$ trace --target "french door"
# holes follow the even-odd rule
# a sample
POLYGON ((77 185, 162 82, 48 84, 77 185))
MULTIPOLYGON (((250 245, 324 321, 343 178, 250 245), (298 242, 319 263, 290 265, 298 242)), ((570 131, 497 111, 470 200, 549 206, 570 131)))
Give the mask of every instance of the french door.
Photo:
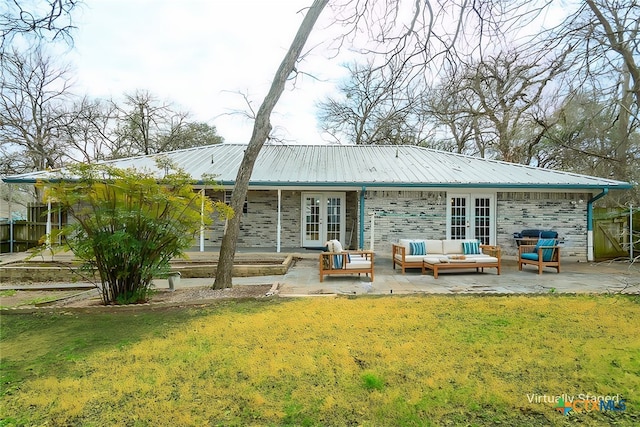
POLYGON ((447 227, 447 239, 459 240, 466 239, 477 239, 483 244, 495 244, 495 199, 494 195, 488 194, 448 194, 447 227))
POLYGON ((334 239, 339 240, 344 246, 345 220, 345 193, 302 193, 302 247, 323 247, 327 241, 334 239))

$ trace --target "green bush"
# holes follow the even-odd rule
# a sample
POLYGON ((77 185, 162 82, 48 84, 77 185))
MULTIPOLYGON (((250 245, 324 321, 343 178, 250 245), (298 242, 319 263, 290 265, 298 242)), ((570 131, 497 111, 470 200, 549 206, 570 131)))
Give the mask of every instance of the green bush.
POLYGON ((173 258, 182 255, 191 245, 204 220, 206 224, 211 222, 211 215, 215 210, 223 217, 232 215, 230 209, 221 202, 215 203, 193 190, 191 177, 182 171, 165 162, 158 167, 166 173, 159 179, 153 172, 130 169, 120 169, 104 164, 82 164, 69 167, 66 174, 53 181, 38 183, 46 190, 45 195, 58 203, 75 221, 67 226, 62 232, 67 244, 77 257, 83 260, 85 268, 96 268, 100 275, 102 299, 105 304, 142 302, 148 299, 153 277, 167 275, 170 268, 169 261, 173 258))

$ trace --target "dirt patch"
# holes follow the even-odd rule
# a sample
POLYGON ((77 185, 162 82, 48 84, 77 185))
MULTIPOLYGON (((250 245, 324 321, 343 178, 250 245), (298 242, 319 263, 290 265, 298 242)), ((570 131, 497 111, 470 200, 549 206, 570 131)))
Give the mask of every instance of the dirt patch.
MULTIPOLYGON (((0 308, 11 308, 62 307, 104 307, 97 290, 93 289, 85 291, 35 290, 3 291, 0 295, 0 308)), ((236 285, 231 288, 214 290, 209 287, 195 287, 171 291, 163 289, 155 291, 148 303, 152 305, 161 304, 166 305, 203 302, 216 299, 263 298, 272 290, 272 284, 262 285, 236 285)))

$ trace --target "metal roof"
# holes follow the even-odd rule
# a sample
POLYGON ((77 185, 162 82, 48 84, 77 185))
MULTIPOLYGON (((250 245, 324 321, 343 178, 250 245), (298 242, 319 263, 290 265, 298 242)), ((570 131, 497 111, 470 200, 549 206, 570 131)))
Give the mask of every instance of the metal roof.
MULTIPOLYGON (((376 188, 393 187, 436 188, 441 187, 555 189, 628 189, 632 187, 629 183, 608 179, 474 157, 414 146, 338 145, 320 145, 270 144, 263 147, 256 161, 250 183, 250 187, 358 187, 376 188)), ((208 174, 216 174, 218 182, 224 185, 233 185, 247 145, 225 143, 174 151, 153 155, 135 157, 104 162, 122 168, 130 167, 157 170, 155 159, 160 155, 167 157, 197 180, 208 174)), ((40 179, 55 179, 60 176, 60 171, 44 171, 6 177, 2 180, 8 183, 33 183, 40 179)))

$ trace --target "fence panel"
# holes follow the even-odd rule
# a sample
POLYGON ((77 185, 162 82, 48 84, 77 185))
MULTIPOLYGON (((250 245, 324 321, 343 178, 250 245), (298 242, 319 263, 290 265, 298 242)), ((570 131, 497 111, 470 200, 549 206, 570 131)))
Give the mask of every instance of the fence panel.
MULTIPOLYGON (((27 212, 27 220, 14 221, 13 224, 7 222, 0 224, 0 253, 7 253, 11 251, 13 245, 13 252, 19 252, 27 250, 42 243, 46 235, 47 216, 48 206, 41 204, 29 204, 27 212), (13 240, 11 235, 13 228, 13 240)), ((67 221, 67 214, 63 211, 58 211, 57 206, 53 204, 51 221, 52 232, 66 225, 67 221)))
POLYGON ((635 238, 630 236, 629 217, 629 208, 594 208, 594 255, 597 260, 611 259, 621 257, 628 257, 630 252, 630 246, 634 241, 634 254, 638 254, 638 241, 637 234, 640 230, 640 213, 638 209, 634 209, 633 227, 635 238))

